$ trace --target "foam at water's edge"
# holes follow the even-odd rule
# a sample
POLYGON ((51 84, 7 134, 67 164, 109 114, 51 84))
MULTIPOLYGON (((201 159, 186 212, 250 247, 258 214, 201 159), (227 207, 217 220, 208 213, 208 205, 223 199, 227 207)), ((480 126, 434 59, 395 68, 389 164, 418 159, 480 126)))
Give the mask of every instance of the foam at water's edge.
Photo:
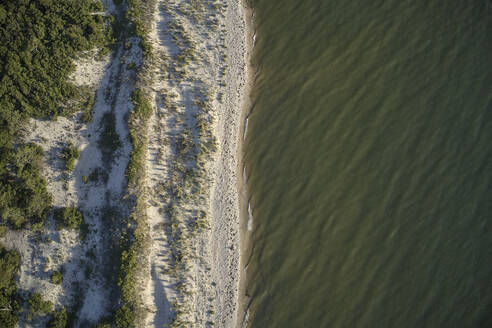
POLYGON ((252 229, 253 219, 251 207, 251 203, 248 203, 248 223, 247 227, 248 231, 251 231, 252 229))

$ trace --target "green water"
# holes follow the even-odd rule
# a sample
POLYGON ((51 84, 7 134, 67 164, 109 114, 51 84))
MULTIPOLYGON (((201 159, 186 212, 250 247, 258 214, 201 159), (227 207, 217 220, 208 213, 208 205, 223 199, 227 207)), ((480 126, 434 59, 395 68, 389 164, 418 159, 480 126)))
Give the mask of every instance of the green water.
POLYGON ((252 236, 253 254, 248 271, 248 292, 252 297, 249 327, 492 327, 492 1, 384 0, 253 0, 253 7, 256 13, 257 37, 254 58, 258 71, 246 145, 248 186, 252 201, 254 221, 252 236))

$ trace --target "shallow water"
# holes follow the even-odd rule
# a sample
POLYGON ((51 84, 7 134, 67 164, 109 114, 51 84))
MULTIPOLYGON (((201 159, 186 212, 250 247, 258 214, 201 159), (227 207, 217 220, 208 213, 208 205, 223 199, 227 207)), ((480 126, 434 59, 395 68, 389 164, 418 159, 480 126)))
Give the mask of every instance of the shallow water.
POLYGON ((246 145, 247 174, 253 213, 253 254, 248 270, 248 292, 252 297, 250 327, 492 327, 492 1, 387 0, 383 1, 297 0, 254 0, 253 5, 256 15, 257 34, 254 61, 259 73, 256 81, 253 112, 250 116, 246 145))

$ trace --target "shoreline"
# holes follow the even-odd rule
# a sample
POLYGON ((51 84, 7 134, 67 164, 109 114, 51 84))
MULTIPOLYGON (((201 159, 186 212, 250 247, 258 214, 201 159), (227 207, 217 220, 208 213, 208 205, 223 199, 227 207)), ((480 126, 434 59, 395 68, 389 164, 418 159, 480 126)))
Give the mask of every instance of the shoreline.
MULTIPOLYGON (((245 295, 247 278, 244 270, 249 254, 248 205, 247 182, 243 172, 245 166, 244 159, 244 145, 247 121, 252 106, 251 93, 253 84, 254 72, 251 61, 254 28, 253 21, 253 12, 247 0, 230 0, 230 5, 235 4, 240 11, 242 24, 227 28, 227 40, 229 44, 235 44, 235 40, 240 39, 245 43, 226 49, 230 57, 240 57, 242 61, 236 61, 235 67, 230 67, 231 71, 238 70, 238 74, 229 78, 236 79, 241 87, 236 90, 229 90, 229 97, 237 100, 233 108, 226 109, 225 120, 220 128, 227 132, 223 135, 222 143, 233 145, 229 155, 231 161, 225 171, 231 171, 233 188, 228 185, 228 181, 220 179, 221 183, 214 185, 218 192, 228 194, 223 197, 237 203, 234 213, 235 220, 223 223, 224 218, 213 216, 213 220, 222 225, 228 225, 235 241, 233 247, 237 250, 232 256, 232 262, 236 267, 232 272, 217 268, 220 273, 218 278, 234 285, 234 296, 225 289, 221 291, 223 297, 230 305, 233 312, 229 323, 221 322, 218 327, 242 327, 245 313, 249 300, 245 295), (233 296, 233 300, 227 299, 233 296)), ((223 236, 215 235, 212 239, 232 241, 231 236, 227 236, 227 230, 222 230, 223 236)), ((217 159, 222 163, 225 159, 219 155, 217 159)), ((219 170, 216 174, 216 178, 224 174, 219 170)), ((220 243, 214 247, 216 252, 220 247, 220 243)), ((227 254, 220 254, 226 258, 227 254)), ((216 262, 212 263, 214 267, 216 262)))
POLYGON ((252 110, 252 94, 254 83, 254 68, 252 64, 252 57, 256 35, 254 21, 254 12, 248 0, 241 0, 245 19, 246 53, 246 83, 243 92, 243 100, 241 106, 241 121, 239 141, 237 152, 237 172, 238 176, 239 212, 240 220, 239 230, 240 236, 239 255, 240 261, 238 299, 237 309, 238 307, 237 327, 246 328, 248 324, 249 311, 251 298, 247 293, 247 270, 251 253, 251 244, 252 216, 250 219, 250 203, 248 191, 245 156, 246 154, 245 144, 246 140, 249 116, 252 110))

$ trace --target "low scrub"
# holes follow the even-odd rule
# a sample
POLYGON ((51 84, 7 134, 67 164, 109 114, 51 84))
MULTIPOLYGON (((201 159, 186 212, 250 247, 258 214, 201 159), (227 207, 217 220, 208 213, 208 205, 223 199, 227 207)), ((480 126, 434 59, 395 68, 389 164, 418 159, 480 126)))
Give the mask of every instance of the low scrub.
POLYGON ((16 280, 20 264, 20 254, 16 251, 8 251, 0 245, 0 310, 0 327, 13 328, 17 326, 18 319, 17 314, 20 309, 16 296, 17 289, 16 280))
POLYGON ((59 208, 55 210, 55 218, 57 222, 57 229, 59 230, 65 228, 79 230, 83 224, 84 220, 82 212, 73 205, 69 207, 59 208))
POLYGON ((68 316, 67 312, 65 308, 61 308, 53 313, 53 317, 51 319, 48 323, 47 328, 66 328, 68 323, 68 316))
POLYGON ((78 149, 72 144, 74 143, 69 142, 62 152, 62 157, 65 161, 65 165, 66 169, 70 172, 74 170, 76 160, 80 157, 80 153, 78 149))
POLYGON ((2 151, 0 146, 0 223, 7 224, 16 229, 22 228, 30 221, 33 223, 42 223, 46 217, 51 207, 52 201, 52 197, 47 191, 47 186, 46 182, 39 173, 43 152, 40 146, 32 144, 25 144, 17 147, 15 151, 10 152, 5 156, 1 155, 2 151))
POLYGON ((51 282, 58 285, 62 284, 63 280, 63 276, 61 272, 59 271, 55 271, 51 276, 51 282))
POLYGON ((51 314, 53 311, 53 305, 51 301, 47 301, 43 300, 41 294, 35 292, 30 295, 28 299, 29 309, 28 315, 27 316, 29 321, 33 320, 34 318, 38 316, 51 314))
POLYGON ((134 186, 137 179, 138 173, 144 171, 145 151, 147 144, 147 138, 145 132, 142 127, 146 125, 152 114, 152 105, 139 88, 132 93, 132 100, 134 107, 130 114, 129 123, 130 136, 133 147, 132 151, 130 155, 130 160, 126 170, 126 175, 130 186, 134 186))

